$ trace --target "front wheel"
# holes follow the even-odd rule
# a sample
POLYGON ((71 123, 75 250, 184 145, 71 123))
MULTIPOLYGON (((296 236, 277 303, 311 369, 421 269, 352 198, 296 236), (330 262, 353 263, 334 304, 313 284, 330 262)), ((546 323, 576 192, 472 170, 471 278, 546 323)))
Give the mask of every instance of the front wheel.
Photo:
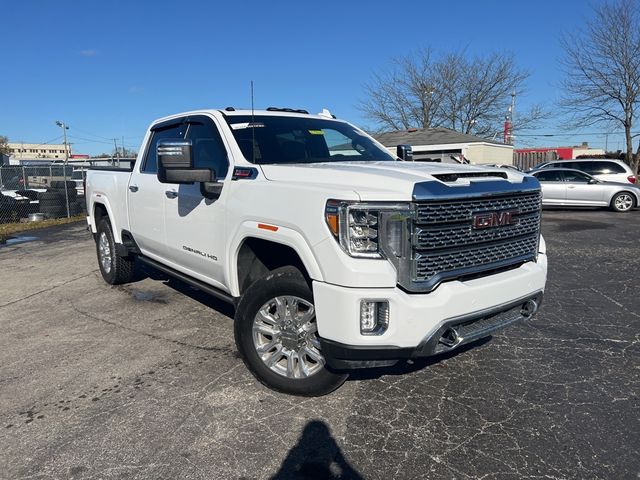
POLYGON ((294 267, 283 267, 270 273, 250 286, 244 294, 238 306, 235 321, 235 337, 237 346, 245 363, 254 376, 262 383, 271 389, 285 393, 304 396, 318 396, 328 394, 342 385, 349 375, 328 370, 318 339, 315 311, 311 289, 302 274, 294 267))
POLYGON ((634 206, 635 202, 634 198, 631 193, 627 192, 621 192, 616 194, 613 198, 611 202, 611 206, 614 211, 619 212, 627 212, 631 210, 634 206))

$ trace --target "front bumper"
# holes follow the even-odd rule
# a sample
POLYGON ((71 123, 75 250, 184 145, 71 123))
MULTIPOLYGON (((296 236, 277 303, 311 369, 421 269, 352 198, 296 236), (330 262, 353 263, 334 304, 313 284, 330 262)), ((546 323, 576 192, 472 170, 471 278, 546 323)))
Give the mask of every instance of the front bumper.
POLYGON ((547 259, 545 254, 541 252, 537 262, 528 262, 514 269, 470 280, 445 282, 432 292, 424 294, 410 294, 399 288, 352 288, 333 285, 322 282, 313 282, 314 300, 319 334, 323 353, 328 364, 335 368, 351 368, 390 365, 401 359, 432 355, 444 352, 489 335, 493 332, 515 322, 531 317, 531 313, 521 314, 522 306, 530 301, 540 304, 546 281, 547 259), (375 300, 389 301, 389 324, 387 330, 380 336, 361 335, 359 321, 361 300, 375 300), (441 341, 444 334, 451 339, 449 348, 441 341))
POLYGON ((497 307, 444 321, 438 330, 424 338, 417 347, 375 346, 377 347, 347 345, 326 339, 320 338, 322 352, 331 368, 340 369, 369 368, 374 367, 391 366, 403 359, 426 357, 451 351, 461 346, 486 337, 499 330, 513 323, 532 318, 540 307, 543 297, 543 292, 538 292, 534 294, 497 307))

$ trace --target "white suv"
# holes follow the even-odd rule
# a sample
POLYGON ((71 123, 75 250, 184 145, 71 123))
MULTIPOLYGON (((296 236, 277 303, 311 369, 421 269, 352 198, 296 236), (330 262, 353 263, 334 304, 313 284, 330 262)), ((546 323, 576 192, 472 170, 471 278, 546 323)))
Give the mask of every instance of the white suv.
POLYGON ((536 171, 540 169, 556 168, 573 169, 585 172, 600 180, 611 182, 628 183, 636 183, 636 176, 630 167, 624 161, 608 159, 577 159, 575 160, 562 160, 549 162, 538 167, 534 167, 531 171, 536 171))

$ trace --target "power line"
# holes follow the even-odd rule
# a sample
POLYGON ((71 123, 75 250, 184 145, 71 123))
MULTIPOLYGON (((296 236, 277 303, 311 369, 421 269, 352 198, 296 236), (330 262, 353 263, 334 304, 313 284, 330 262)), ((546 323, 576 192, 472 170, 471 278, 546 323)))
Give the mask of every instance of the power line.
MULTIPOLYGON (((516 137, 562 137, 575 136, 598 135, 602 136, 607 135, 623 135, 623 132, 618 133, 614 132, 577 132, 575 133, 570 133, 562 134, 556 133, 550 134, 552 133, 528 134, 516 134, 516 137)), ((632 132, 632 136, 638 134, 638 132, 632 132)))

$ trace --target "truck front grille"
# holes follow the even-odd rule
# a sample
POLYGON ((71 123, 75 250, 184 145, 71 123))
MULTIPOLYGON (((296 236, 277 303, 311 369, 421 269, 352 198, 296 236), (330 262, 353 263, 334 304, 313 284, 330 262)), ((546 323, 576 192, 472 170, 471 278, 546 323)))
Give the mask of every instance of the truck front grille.
POLYGON ((431 290, 444 280, 458 278, 520 264, 536 258, 540 226, 541 195, 539 191, 484 197, 480 198, 422 202, 416 203, 414 220, 411 228, 412 290, 431 290), (510 224, 474 229, 474 217, 479 214, 499 214, 509 211, 513 219, 510 224))

